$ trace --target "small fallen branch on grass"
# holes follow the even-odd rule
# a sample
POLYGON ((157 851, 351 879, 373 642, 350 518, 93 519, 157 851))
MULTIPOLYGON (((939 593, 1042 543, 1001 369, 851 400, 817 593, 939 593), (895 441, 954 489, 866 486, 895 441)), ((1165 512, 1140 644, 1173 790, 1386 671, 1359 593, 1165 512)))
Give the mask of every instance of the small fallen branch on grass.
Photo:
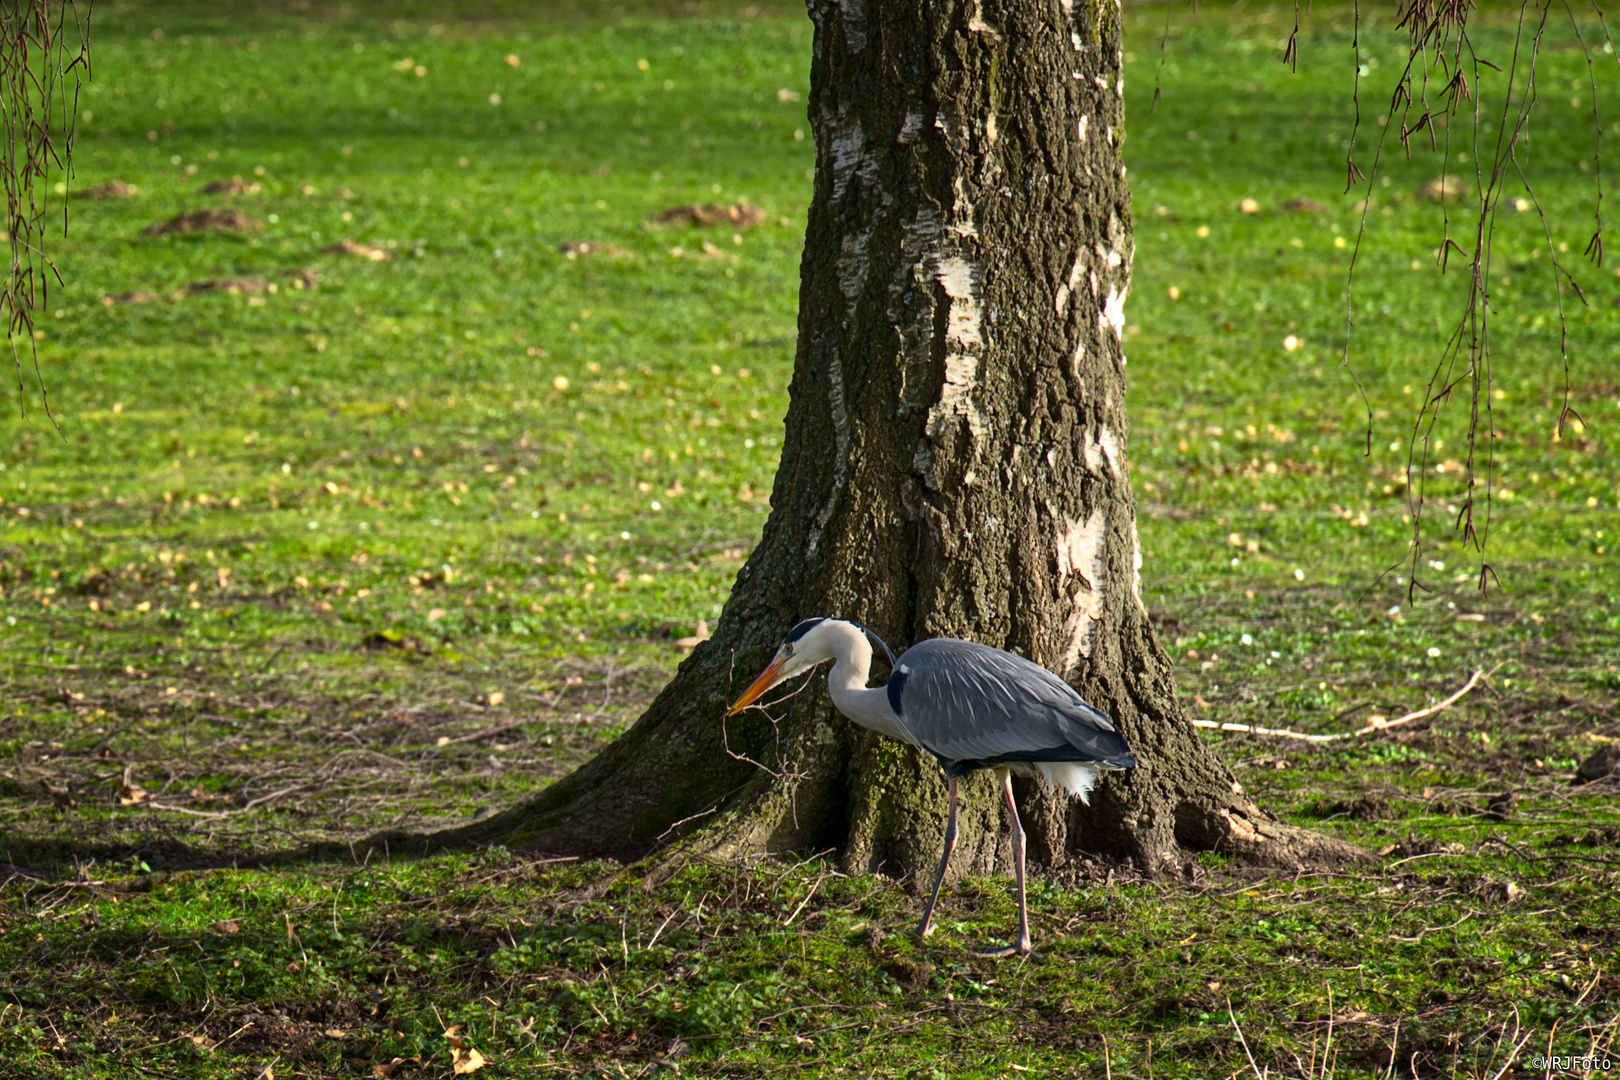
POLYGON ((1194 727, 1265 736, 1291 738, 1310 742, 1323 743, 1364 736, 1411 722, 1445 710, 1465 696, 1483 679, 1489 678, 1497 669, 1493 668, 1491 672, 1475 671, 1461 689, 1449 697, 1427 708, 1392 719, 1370 716, 1368 726, 1354 731, 1328 734, 1315 734, 1251 725, 1202 720, 1192 720, 1194 727))
POLYGON ((303 791, 311 785, 305 784, 297 784, 251 800, 239 808, 225 811, 203 811, 181 806, 153 801, 144 801, 143 805, 151 809, 178 813, 190 816, 215 819, 234 817, 275 801, 287 795, 303 791))

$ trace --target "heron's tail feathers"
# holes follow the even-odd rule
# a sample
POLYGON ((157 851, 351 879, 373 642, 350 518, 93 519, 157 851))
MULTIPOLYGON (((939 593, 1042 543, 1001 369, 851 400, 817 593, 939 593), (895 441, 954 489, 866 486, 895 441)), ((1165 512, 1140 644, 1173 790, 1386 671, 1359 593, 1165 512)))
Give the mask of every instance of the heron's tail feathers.
POLYGON ((1038 762, 1033 767, 1048 785, 1073 797, 1078 797, 1082 803, 1089 805, 1089 794, 1101 775, 1101 771, 1095 763, 1070 762, 1038 762))
POLYGON ((1122 758, 1105 761, 1045 761, 1032 763, 1034 769, 1048 785, 1073 797, 1079 798, 1083 804, 1089 805, 1089 795, 1103 772, 1119 770, 1135 766, 1135 759, 1127 752, 1122 758))

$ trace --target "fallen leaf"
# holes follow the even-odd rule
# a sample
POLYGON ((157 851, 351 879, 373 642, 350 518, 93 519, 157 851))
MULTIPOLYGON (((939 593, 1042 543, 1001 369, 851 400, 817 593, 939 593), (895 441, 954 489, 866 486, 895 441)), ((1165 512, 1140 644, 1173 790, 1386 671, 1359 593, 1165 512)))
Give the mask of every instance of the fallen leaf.
POLYGON ((230 196, 245 194, 259 194, 262 190, 262 185, 257 182, 246 182, 241 176, 235 176, 228 180, 214 181, 204 186, 203 192, 207 194, 222 194, 230 196))
POLYGON ((125 768, 120 781, 120 786, 124 793, 120 800, 120 805, 126 806, 137 805, 145 802, 150 798, 150 794, 132 781, 133 764, 125 768))
POLYGON ((234 295, 242 294, 253 295, 263 294, 269 290, 269 284, 266 279, 260 276, 242 277, 204 280, 189 284, 186 288, 186 294, 195 294, 213 292, 224 292, 234 295))
POLYGON ((684 651, 689 651, 710 638, 710 632, 706 620, 698 619, 694 634, 690 636, 677 639, 675 645, 684 651))
POLYGON ((161 299, 157 294, 137 290, 116 294, 103 295, 101 303, 105 306, 113 306, 119 304, 144 304, 157 302, 161 299))
POLYGON ((404 1058, 396 1057, 387 1063, 374 1063, 371 1068, 370 1076, 376 1080, 386 1080, 394 1075, 401 1065, 420 1065, 422 1060, 418 1057, 404 1058))
POLYGON ((494 707, 500 706, 504 700, 504 693, 497 691, 487 694, 487 701, 489 706, 494 707))
POLYGON ((455 1075, 465 1075, 482 1068, 488 1063, 482 1054, 477 1050, 469 1047, 460 1037, 461 1025, 455 1025, 445 1031, 443 1036, 450 1042, 452 1055, 452 1068, 455 1075))
POLYGON ((688 204, 667 209, 653 216, 652 222, 662 225, 685 225, 702 226, 725 225, 740 228, 748 228, 765 223, 770 218, 763 210, 748 203, 726 204, 711 203, 702 205, 688 204))
POLYGON ((612 244, 598 241, 570 241, 559 245, 558 250, 570 260, 588 256, 601 256, 611 258, 626 258, 632 256, 630 251, 612 244))
POLYGON ((445 617, 446 613, 445 609, 435 608, 430 610, 427 617, 429 622, 435 622, 445 617))
POLYGON ((356 256, 375 262, 387 261, 391 259, 391 254, 386 250, 359 243, 351 238, 346 238, 335 244, 320 250, 322 254, 347 254, 356 256))
POLYGON ((214 929, 221 933, 236 933, 240 931, 240 923, 236 920, 221 920, 214 923, 214 929))
POLYGON ((1440 201, 1461 196, 1464 192, 1463 182, 1459 177, 1447 175, 1432 181, 1420 188, 1416 194, 1420 198, 1436 201, 1440 201))

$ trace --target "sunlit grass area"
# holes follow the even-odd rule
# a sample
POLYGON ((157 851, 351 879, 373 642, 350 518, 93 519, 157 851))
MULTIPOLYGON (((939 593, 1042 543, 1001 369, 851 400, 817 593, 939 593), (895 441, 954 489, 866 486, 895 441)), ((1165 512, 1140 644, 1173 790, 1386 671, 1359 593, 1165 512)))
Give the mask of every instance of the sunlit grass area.
MULTIPOLYGON (((37 344, 49 418, 23 351, 26 414, 0 422, 0 648, 3 652, 3 1049, 16 1070, 38 1076, 442 1076, 476 1051, 497 1074, 751 1076, 1230 1075, 1384 1075, 1490 1076, 1536 1049, 1606 1046, 1620 1005, 1614 782, 1575 786, 1577 764, 1615 738, 1620 669, 1618 279, 1584 260, 1596 190, 1583 55, 1557 30, 1542 54, 1543 107, 1524 161, 1534 191, 1509 190, 1496 225, 1488 424, 1490 592, 1450 525, 1463 490, 1468 401, 1458 394, 1413 462, 1414 420, 1462 298, 1461 274, 1435 265, 1444 230, 1470 235, 1472 204, 1422 194, 1444 172, 1468 185, 1480 142, 1403 156, 1390 138, 1369 184, 1345 191, 1347 141, 1368 173, 1402 48, 1385 23, 1370 23, 1352 55, 1350 10, 1320 8, 1306 21, 1299 74, 1278 62, 1293 9, 1176 7, 1160 61, 1163 8, 1129 13, 1127 158, 1135 194, 1136 271, 1128 321, 1132 474, 1141 508, 1144 591, 1195 718, 1331 735, 1428 707, 1482 669, 1492 675, 1448 712, 1330 744, 1210 731, 1263 806, 1380 851, 1379 870, 1272 879, 1202 855, 1175 881, 1080 863, 1035 883, 1039 959, 999 965, 969 953, 1011 923, 1008 883, 972 880, 944 899, 944 932, 922 945, 905 935, 916 905, 902 882, 840 876, 834 861, 645 867, 536 862, 501 850, 415 862, 283 860, 316 844, 335 856, 376 829, 460 822, 541 790, 631 723, 723 601, 767 516, 795 343, 797 282, 813 160, 806 106, 811 25, 801 12, 719 7, 376 9, 161 8, 98 5, 94 79, 83 92, 61 272, 37 344), (1414 589, 1410 486, 1422 475, 1427 501, 1414 589), (1565 388, 1562 331, 1579 425, 1556 430, 1565 388), (1576 277, 1587 303, 1555 289, 1555 257, 1576 277), (201 210, 217 228, 147 231, 201 210), (1349 99, 1354 68, 1364 69, 1359 129, 1349 99)), ((1620 118, 1620 75, 1598 68, 1599 102, 1620 118)), ((1478 31, 1488 58, 1506 52, 1510 23, 1478 31)))

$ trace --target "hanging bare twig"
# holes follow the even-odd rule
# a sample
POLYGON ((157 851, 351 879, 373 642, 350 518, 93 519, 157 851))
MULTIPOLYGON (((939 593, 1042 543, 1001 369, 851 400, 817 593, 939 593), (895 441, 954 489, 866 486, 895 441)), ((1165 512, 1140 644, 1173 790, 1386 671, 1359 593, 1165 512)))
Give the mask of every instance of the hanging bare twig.
MULTIPOLYGON (((1369 170, 1365 173, 1354 161, 1361 118, 1360 85, 1365 74, 1360 4, 1355 11, 1352 139, 1346 159, 1347 188, 1366 183, 1345 294, 1343 364, 1350 372, 1350 348, 1354 322, 1352 290, 1387 135, 1393 130, 1408 159, 1413 156, 1412 138, 1425 134, 1441 165, 1440 178, 1428 187, 1438 206, 1441 233, 1435 261, 1444 274, 1454 254, 1467 261, 1467 278, 1457 322, 1445 339, 1413 426, 1406 472, 1413 536, 1405 561, 1410 563, 1408 598, 1428 589, 1421 580, 1430 450, 1441 410, 1458 393, 1468 394, 1467 457, 1461 469, 1464 489, 1446 513, 1455 514, 1452 526, 1479 555, 1478 586, 1483 592, 1497 577, 1486 558, 1498 433, 1493 412, 1493 395, 1490 276, 1499 204, 1509 176, 1522 182, 1527 198, 1513 200, 1519 210, 1536 208, 1549 261, 1558 323, 1563 385, 1558 434, 1570 423, 1584 424, 1572 403, 1566 290, 1585 306, 1588 299, 1561 253, 1524 165, 1537 98, 1537 76, 1555 0, 1520 0, 1510 59, 1504 68, 1479 54, 1470 29, 1476 0, 1398 0, 1394 26, 1406 34, 1406 62, 1393 90, 1369 170), (1456 221, 1449 203, 1464 193, 1461 164, 1472 160, 1474 215, 1456 221), (1503 76, 1495 145, 1490 147, 1485 98, 1498 92, 1486 84, 1487 69, 1503 76), (1466 108, 1470 114, 1458 140, 1466 153, 1453 153, 1453 121, 1466 108), (1453 234, 1459 223, 1472 235, 1453 234)), ((1587 67, 1595 181, 1594 230, 1583 251, 1599 266, 1603 256, 1601 125, 1592 44, 1569 0, 1558 0, 1587 67)), ((1614 48, 1604 16, 1593 4, 1598 40, 1614 48)), ((1292 37, 1284 61, 1297 66, 1298 52, 1292 37)), ((1366 451, 1371 452, 1372 414, 1367 408, 1366 451)))
POLYGON ((36 314, 48 306, 51 278, 60 284, 63 278, 46 252, 45 234, 54 174, 62 175, 62 225, 67 232, 67 194, 80 87, 91 75, 89 46, 90 0, 80 5, 74 0, 21 0, 0 6, 0 164, 7 200, 4 236, 10 242, 11 261, 0 290, 0 311, 8 331, 18 383, 19 405, 25 416, 27 391, 20 345, 27 347, 45 414, 51 419, 47 388, 39 363, 36 340, 36 314))

